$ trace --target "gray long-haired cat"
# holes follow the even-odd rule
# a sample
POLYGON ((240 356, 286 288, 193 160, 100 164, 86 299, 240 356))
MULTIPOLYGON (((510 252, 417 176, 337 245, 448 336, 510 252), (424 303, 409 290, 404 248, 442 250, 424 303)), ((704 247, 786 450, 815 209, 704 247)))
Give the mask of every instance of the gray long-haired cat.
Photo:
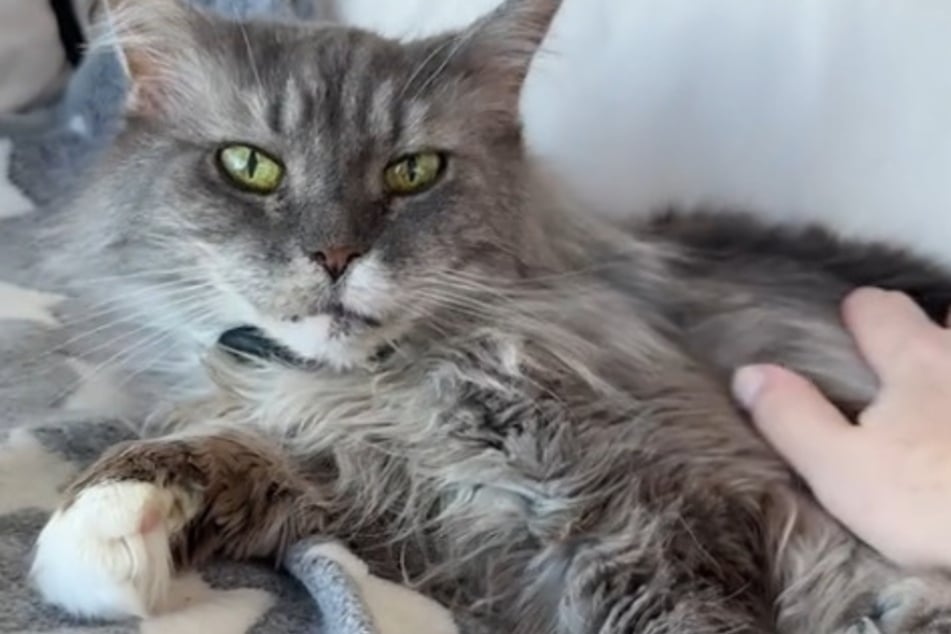
POLYGON ((818 231, 795 234, 760 228, 741 218, 663 215, 643 226, 622 228, 562 212, 545 196, 521 142, 518 108, 521 83, 559 5, 558 0, 513 0, 463 33, 403 44, 336 26, 226 22, 167 0, 149 0, 118 12, 113 23, 133 81, 126 127, 74 208, 57 220, 60 244, 50 264, 84 279, 119 273, 114 283, 84 290, 123 300, 144 326, 168 335, 168 356, 193 361, 176 369, 178 386, 212 376, 214 395, 178 408, 176 434, 117 448, 80 477, 40 538, 33 574, 47 598, 81 614, 144 613, 159 608, 172 571, 217 557, 278 559, 297 540, 312 535, 339 537, 385 575, 406 580, 496 633, 951 633, 951 584, 938 575, 904 573, 890 566, 821 511, 731 403, 726 385, 731 368, 756 360, 778 361, 807 374, 851 412, 869 402, 876 384, 841 328, 836 307, 849 289, 870 283, 913 292, 935 315, 951 302, 951 280, 945 273, 888 249, 842 243, 818 231), (214 343, 226 331, 225 342, 245 355, 227 353, 214 343), (209 349, 201 369, 194 347, 209 349))

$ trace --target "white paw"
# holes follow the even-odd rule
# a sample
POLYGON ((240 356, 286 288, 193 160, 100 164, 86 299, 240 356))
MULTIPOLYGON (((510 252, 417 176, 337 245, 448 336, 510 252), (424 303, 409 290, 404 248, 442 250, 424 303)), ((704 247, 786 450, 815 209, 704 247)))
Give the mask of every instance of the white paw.
POLYGON ((30 576, 45 599, 74 614, 90 617, 115 618, 129 616, 143 617, 161 611, 167 599, 173 571, 168 537, 183 526, 192 509, 183 508, 181 495, 145 482, 122 481, 102 483, 81 491, 71 504, 55 512, 39 536, 30 576))

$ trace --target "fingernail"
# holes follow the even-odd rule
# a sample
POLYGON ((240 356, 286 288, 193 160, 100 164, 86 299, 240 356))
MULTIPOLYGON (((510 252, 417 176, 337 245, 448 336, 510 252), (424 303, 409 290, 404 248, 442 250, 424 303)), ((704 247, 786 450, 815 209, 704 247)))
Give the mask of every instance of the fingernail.
POLYGON ((736 371, 733 378, 732 389, 735 397, 743 407, 748 409, 753 406, 765 382, 766 376, 765 372, 761 367, 755 366, 746 366, 736 371))

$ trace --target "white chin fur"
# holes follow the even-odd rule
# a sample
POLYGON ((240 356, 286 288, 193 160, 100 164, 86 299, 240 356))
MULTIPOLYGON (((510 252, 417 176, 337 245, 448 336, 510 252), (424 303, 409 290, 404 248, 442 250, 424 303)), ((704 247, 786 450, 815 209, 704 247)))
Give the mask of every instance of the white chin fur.
POLYGON ((328 315, 319 315, 302 319, 297 322, 281 321, 267 318, 262 320, 261 326, 268 335, 298 356, 304 359, 325 362, 336 368, 344 369, 352 367, 362 361, 365 355, 353 337, 333 332, 335 317, 328 315))
POLYGON ((383 318, 395 308, 394 301, 397 293, 386 266, 382 264, 376 254, 370 254, 356 261, 346 277, 341 300, 346 307, 360 314, 376 318, 383 318))
POLYGON ((162 610, 167 599, 172 572, 168 522, 175 504, 173 493, 142 482, 111 482, 94 486, 80 493, 70 506, 55 512, 39 536, 30 575, 33 582, 46 601, 76 615, 101 618, 144 617, 162 610))
MULTIPOLYGON (((360 363, 373 352, 361 338, 335 331, 335 317, 328 315, 317 315, 294 322, 264 317, 258 323, 268 335, 297 355, 304 359, 320 361, 340 369, 350 368, 360 363)), ((341 302, 347 309, 368 317, 383 319, 393 309, 394 287, 386 268, 373 253, 354 263, 346 277, 340 298, 341 302)))

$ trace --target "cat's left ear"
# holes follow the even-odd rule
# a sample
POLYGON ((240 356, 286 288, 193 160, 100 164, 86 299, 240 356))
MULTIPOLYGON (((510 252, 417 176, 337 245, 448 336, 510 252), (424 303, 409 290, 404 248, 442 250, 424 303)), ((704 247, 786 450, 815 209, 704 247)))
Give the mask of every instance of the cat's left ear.
MULTIPOLYGON (((506 0, 500 7, 454 37, 443 54, 448 56, 450 64, 469 81, 474 81, 478 100, 482 106, 517 116, 522 88, 532 63, 541 48, 561 5, 561 0, 506 0)), ((434 57, 442 57, 437 53, 434 57)))

